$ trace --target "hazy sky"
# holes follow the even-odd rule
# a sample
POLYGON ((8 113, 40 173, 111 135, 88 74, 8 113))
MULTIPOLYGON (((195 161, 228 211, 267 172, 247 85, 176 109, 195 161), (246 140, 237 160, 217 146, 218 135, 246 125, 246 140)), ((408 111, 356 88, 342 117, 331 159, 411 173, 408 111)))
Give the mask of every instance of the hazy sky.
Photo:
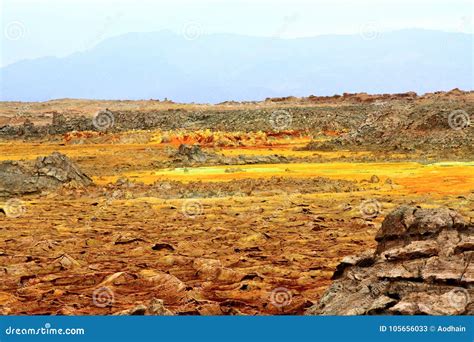
POLYGON ((228 1, 196 0, 153 1, 149 0, 0 0, 2 34, 1 39, 1 66, 23 59, 45 56, 63 56, 92 47, 106 38, 129 32, 142 32, 168 29, 180 34, 198 31, 203 34, 214 33, 235 33, 256 36, 276 36, 289 38, 327 34, 338 34, 357 33, 365 27, 375 28, 380 31, 408 28, 421 28, 472 33, 473 8, 471 0, 358 0, 313 0, 232 0, 228 1))

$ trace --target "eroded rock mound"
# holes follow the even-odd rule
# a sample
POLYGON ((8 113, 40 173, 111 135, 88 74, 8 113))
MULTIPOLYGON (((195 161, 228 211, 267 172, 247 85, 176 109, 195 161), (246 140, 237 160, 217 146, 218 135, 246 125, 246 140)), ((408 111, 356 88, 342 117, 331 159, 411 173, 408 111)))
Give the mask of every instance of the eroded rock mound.
POLYGON ((333 275, 334 282, 318 303, 307 310, 307 315, 362 315, 366 314, 449 315, 474 314, 474 266, 473 262, 474 248, 474 225, 465 222, 462 216, 456 212, 447 208, 425 209, 415 207, 401 206, 386 217, 376 237, 378 244, 377 249, 355 257, 345 257, 333 275))
POLYGON ((237 165, 260 164, 266 164, 285 163, 289 161, 288 158, 276 154, 272 155, 255 156, 249 155, 240 155, 236 157, 230 157, 218 154, 214 152, 204 151, 199 144, 195 144, 193 145, 181 144, 173 157, 173 164, 176 165, 188 166, 203 165, 237 165))
POLYGON ((0 163, 0 197, 8 197, 41 192, 44 190, 50 190, 67 183, 74 183, 80 186, 86 186, 92 184, 92 180, 78 168, 78 166, 66 156, 58 152, 54 152, 48 156, 38 157, 35 162, 7 161, 0 163))
POLYGON ((189 162, 204 163, 208 158, 212 157, 211 156, 202 151, 201 147, 198 145, 193 145, 181 144, 178 149, 176 156, 178 158, 179 158, 184 161, 189 162))

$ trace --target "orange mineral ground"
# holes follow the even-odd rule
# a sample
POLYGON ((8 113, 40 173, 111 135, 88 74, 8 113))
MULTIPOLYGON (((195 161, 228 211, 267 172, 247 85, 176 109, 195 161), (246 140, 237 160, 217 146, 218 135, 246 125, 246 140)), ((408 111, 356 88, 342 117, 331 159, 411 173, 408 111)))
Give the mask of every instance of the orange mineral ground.
MULTIPOLYGON (((458 211, 468 220, 474 219, 474 157, 468 149, 449 157, 436 158, 437 151, 421 148, 411 150, 345 146, 333 148, 307 149, 308 143, 324 144, 340 137, 350 128, 339 127, 312 132, 290 130, 277 134, 270 131, 216 130, 204 127, 196 130, 164 129, 129 130, 98 132, 73 132, 37 137, 0 139, 0 161, 10 160, 32 162, 38 157, 60 152, 70 158, 95 184, 86 186, 69 183, 52 190, 0 198, 0 229, 0 314, 113 314, 149 303, 154 298, 162 300, 167 311, 177 315, 300 314, 319 298, 330 283, 335 267, 344 256, 360 253, 375 246, 374 237, 385 215, 398 205, 409 204, 430 207, 445 205, 458 211), (193 155, 187 155, 182 144, 198 144, 193 155), (7 213, 13 198, 20 209, 15 216, 7 213), (275 294, 282 291, 286 297, 284 306, 275 301, 275 294)), ((63 108, 65 104, 51 103, 51 108, 63 108)), ((7 117, 11 109, 9 104, 4 112, 7 117)), ((107 105, 114 110, 112 102, 107 105)))

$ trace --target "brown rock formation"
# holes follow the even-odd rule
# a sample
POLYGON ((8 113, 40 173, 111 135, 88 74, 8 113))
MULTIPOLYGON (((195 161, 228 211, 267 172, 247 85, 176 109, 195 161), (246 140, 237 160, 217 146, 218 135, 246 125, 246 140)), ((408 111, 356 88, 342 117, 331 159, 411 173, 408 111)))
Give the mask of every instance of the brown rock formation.
POLYGON ((62 184, 74 182, 78 185, 84 186, 92 184, 92 180, 79 169, 77 165, 66 156, 54 151, 51 155, 43 157, 38 157, 34 163, 13 161, 5 161, 0 163, 0 197, 7 197, 35 193, 55 188, 62 184))
POLYGON ((466 223, 462 217, 455 211, 445 208, 430 209, 402 206, 391 213, 386 217, 376 237, 378 244, 377 249, 356 257, 345 257, 333 275, 334 282, 318 303, 307 310, 307 315, 361 315, 365 314, 450 315, 474 315, 474 265, 472 261, 474 253, 474 225, 466 223))

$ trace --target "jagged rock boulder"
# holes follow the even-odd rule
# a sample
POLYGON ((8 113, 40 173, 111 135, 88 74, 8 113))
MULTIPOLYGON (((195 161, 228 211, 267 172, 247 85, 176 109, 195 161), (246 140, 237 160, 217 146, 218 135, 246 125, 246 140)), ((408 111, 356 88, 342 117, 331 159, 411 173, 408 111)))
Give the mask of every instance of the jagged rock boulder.
POLYGON ((305 314, 311 315, 354 315, 377 314, 434 315, 474 315, 474 225, 465 222, 462 216, 456 212, 447 208, 425 209, 414 207, 402 206, 390 213, 385 219, 376 237, 378 245, 375 251, 370 251, 358 256, 344 258, 333 275, 334 282, 316 305, 311 306, 305 314))
POLYGON ((66 156, 55 151, 51 155, 37 158, 35 162, 11 161, 5 161, 0 163, 0 197, 9 197, 35 193, 45 190, 51 190, 63 184, 70 183, 74 183, 80 186, 86 186, 92 184, 92 180, 78 168, 79 167, 66 156))
POLYGON ((177 154, 176 156, 183 160, 183 161, 201 163, 205 162, 208 158, 207 154, 203 152, 200 146, 196 144, 194 145, 181 144, 178 149, 177 154))
POLYGON ((173 156, 173 165, 189 166, 204 165, 214 165, 223 162, 225 165, 225 161, 230 158, 227 158, 219 155, 213 152, 208 151, 204 151, 199 144, 190 145, 186 144, 181 144, 176 152, 173 156))
POLYGON ((203 151, 200 145, 196 144, 192 145, 185 144, 181 144, 174 156, 173 164, 177 163, 186 166, 200 165, 204 164, 209 165, 236 165, 259 164, 264 164, 285 163, 290 160, 284 156, 274 155, 255 156, 249 155, 240 155, 236 157, 228 157, 212 152, 203 151))

